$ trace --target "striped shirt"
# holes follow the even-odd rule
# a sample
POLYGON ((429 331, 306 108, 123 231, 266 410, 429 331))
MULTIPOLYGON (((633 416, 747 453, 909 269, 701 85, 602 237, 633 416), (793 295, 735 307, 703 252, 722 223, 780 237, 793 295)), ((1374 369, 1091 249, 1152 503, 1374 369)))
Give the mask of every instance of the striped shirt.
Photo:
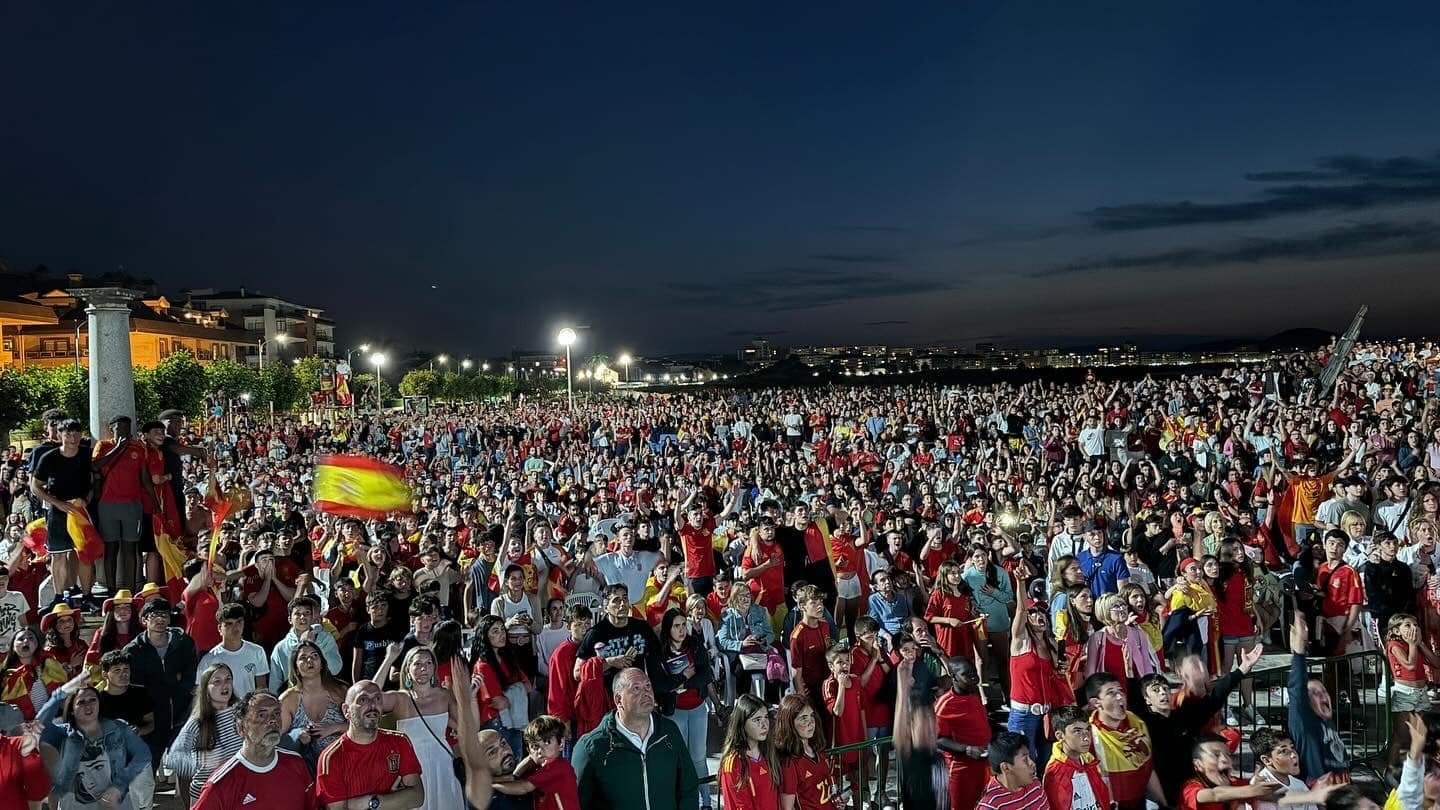
POLYGON ((191 778, 196 785, 203 785, 208 779, 210 774, 232 758, 242 748, 243 740, 236 727, 235 717, 236 707, 232 705, 218 712, 212 720, 214 727, 210 750, 197 752, 196 746, 200 724, 193 716, 186 722, 171 745, 165 759, 165 764, 183 778, 191 778))
POLYGON ((1023 788, 1013 791, 1000 784, 996 778, 992 776, 977 806, 977 810, 1050 810, 1050 805, 1044 791, 1042 782, 1038 779, 1023 788))

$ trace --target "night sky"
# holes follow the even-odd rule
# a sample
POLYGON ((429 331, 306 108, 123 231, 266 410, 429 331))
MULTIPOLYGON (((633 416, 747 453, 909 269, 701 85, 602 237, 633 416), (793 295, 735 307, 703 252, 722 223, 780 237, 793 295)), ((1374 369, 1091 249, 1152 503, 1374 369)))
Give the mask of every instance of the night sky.
POLYGON ((341 350, 364 339, 478 356, 549 346, 563 322, 590 326, 581 346, 608 353, 731 350, 758 333, 778 342, 1041 344, 1081 336, 1265 335, 1301 325, 1343 330, 1359 302, 1371 305, 1370 332, 1432 333, 1440 279, 1440 7, 1433 3, 1054 3, 951 0, 943 3, 474 3, 442 11, 405 4, 11 3, 0 16, 5 123, 0 128, 0 256, 13 268, 97 273, 120 268, 166 286, 250 287, 324 308, 339 322, 341 350))

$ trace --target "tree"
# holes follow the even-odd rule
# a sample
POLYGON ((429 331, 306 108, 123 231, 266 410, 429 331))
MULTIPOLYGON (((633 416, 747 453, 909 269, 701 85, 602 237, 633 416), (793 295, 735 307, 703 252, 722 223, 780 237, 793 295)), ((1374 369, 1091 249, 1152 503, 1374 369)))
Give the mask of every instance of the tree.
POLYGON ((272 403, 276 411, 287 412, 295 408, 302 396, 300 384, 291 365, 283 362, 268 364, 260 373, 257 402, 261 404, 272 403))
POLYGON ((41 410, 39 406, 37 380, 32 376, 26 375, 9 368, 0 368, 0 439, 7 443, 9 432, 19 427, 41 410))
MULTIPOLYGON (((357 373, 352 376, 351 387, 358 409, 374 408, 376 395, 375 390, 376 377, 373 373, 357 373)), ((381 399, 388 399, 393 395, 394 389, 391 383, 381 377, 381 399)))
POLYGON ((135 416, 137 420, 134 426, 137 434, 140 426, 144 422, 155 418, 162 409, 159 395, 155 387, 153 370, 137 366, 134 371, 135 416))
POLYGON ((441 395, 443 383, 441 376, 435 372, 428 369, 418 369, 408 372, 401 380, 399 386, 400 393, 404 396, 421 396, 437 398, 441 395))
POLYGON ((187 350, 180 350, 163 359, 154 370, 152 379, 156 396, 162 409, 174 408, 188 415, 195 416, 201 414, 207 387, 207 376, 204 368, 187 350))
POLYGON ((299 363, 294 366, 294 372, 302 396, 307 397, 321 390, 321 378, 323 366, 325 362, 322 358, 313 355, 302 358, 299 363))
POLYGON ((207 393, 223 392, 226 398, 237 398, 243 393, 257 393, 260 386, 260 379, 255 369, 245 364, 226 358, 214 360, 204 368, 207 393))

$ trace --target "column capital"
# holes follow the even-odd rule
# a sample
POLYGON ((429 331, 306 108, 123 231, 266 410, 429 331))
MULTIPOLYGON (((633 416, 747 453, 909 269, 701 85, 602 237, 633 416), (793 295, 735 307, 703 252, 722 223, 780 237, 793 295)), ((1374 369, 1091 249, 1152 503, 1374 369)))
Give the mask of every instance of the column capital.
POLYGON ((89 311, 105 310, 130 312, 130 302, 142 298, 144 293, 134 290, 118 287, 90 287, 88 288, 72 288, 67 291, 71 294, 87 302, 89 311))

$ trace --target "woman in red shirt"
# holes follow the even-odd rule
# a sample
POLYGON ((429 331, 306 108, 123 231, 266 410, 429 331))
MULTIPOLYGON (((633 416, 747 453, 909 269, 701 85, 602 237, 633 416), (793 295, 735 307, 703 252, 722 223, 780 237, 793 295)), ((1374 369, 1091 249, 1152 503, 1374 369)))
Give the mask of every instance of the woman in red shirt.
POLYGON ((726 728, 718 777, 722 803, 726 810, 779 810, 781 769, 775 748, 770 738, 770 718, 767 707, 759 698, 747 693, 738 698, 726 728))
POLYGON ((936 580, 925 609, 925 620, 933 625, 936 642, 944 658, 948 659, 960 657, 975 661, 975 618, 973 598, 969 584, 965 581, 961 566, 956 560, 947 560, 940 564, 936 572, 936 580))
POLYGON ((837 624, 843 625, 849 638, 854 638, 854 622, 863 613, 866 598, 864 573, 866 569, 862 549, 868 544, 868 533, 863 522, 852 518, 849 513, 837 512, 835 516, 836 526, 830 538, 831 551, 836 577, 837 596, 834 614, 837 624))
MULTIPOLYGON (((1256 643, 1254 588, 1255 572, 1242 541, 1238 538, 1230 537, 1222 541, 1219 551, 1219 575, 1215 581, 1216 610, 1221 642, 1221 659, 1219 672, 1225 673, 1231 670, 1239 654, 1250 650, 1256 643)), ((1240 686, 1242 715, 1253 717, 1253 680, 1243 679, 1240 686)))
POLYGON ((823 752, 827 746, 822 724, 813 706, 799 695, 791 694, 781 700, 775 721, 774 736, 775 747, 781 760, 780 810, 835 810, 835 786, 830 765, 823 752))
POLYGON ((524 684, 528 691, 528 682, 520 662, 509 644, 503 617, 487 615, 478 624, 471 651, 473 661, 472 684, 478 691, 479 720, 481 725, 500 730, 515 751, 523 750, 522 729, 527 721, 516 718, 505 690, 517 684, 524 684))

